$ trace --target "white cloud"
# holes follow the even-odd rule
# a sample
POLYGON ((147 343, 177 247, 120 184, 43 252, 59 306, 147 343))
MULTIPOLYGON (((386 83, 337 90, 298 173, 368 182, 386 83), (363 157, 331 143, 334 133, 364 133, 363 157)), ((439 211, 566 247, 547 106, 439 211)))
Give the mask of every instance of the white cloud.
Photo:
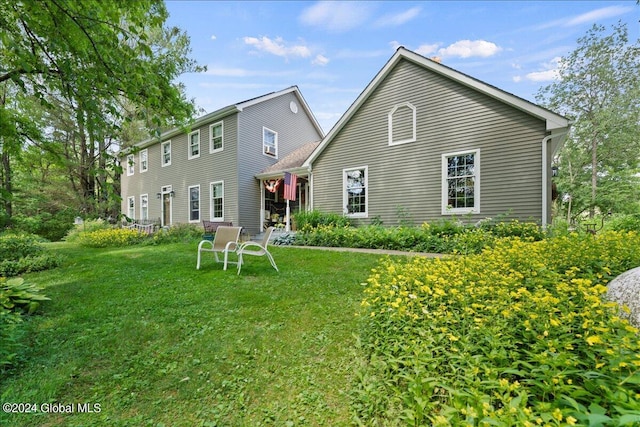
POLYGON ((365 2, 320 1, 302 12, 299 19, 303 24, 323 28, 333 32, 344 32, 357 27, 364 23, 370 15, 370 8, 365 2))
POLYGON ((318 54, 312 62, 312 64, 317 65, 324 66, 328 64, 330 60, 326 57, 324 55, 318 54))
POLYGON ((495 55, 503 49, 492 42, 490 42, 483 40, 460 40, 448 46, 448 47, 439 49, 438 54, 444 56, 454 56, 462 58, 477 57, 489 57, 495 55))
POLYGON ((292 56, 305 58, 311 56, 311 51, 307 46, 300 44, 287 45, 282 38, 278 37, 274 39, 264 36, 259 38, 253 37, 244 37, 243 40, 246 44, 252 46, 259 51, 261 51, 286 58, 292 56))
POLYGON ((211 40, 215 40, 218 38, 214 35, 211 35, 211 40))
POLYGON ((622 15, 632 10, 631 7, 614 6, 610 6, 591 11, 577 16, 571 19, 565 23, 565 26, 574 26, 583 24, 587 23, 588 24, 596 23, 600 20, 617 16, 622 15))
POLYGON ((423 44, 418 47, 415 51, 417 53, 423 56, 428 56, 434 54, 437 50, 439 46, 439 44, 423 44))
POLYGON ((374 25, 377 27, 383 27, 398 26, 402 25, 418 16, 421 11, 421 7, 414 7, 405 11, 394 14, 388 14, 383 16, 376 21, 374 25))
POLYGON ((529 73, 525 75, 525 78, 530 81, 539 82, 543 82, 557 80, 559 77, 559 70, 561 59, 560 57, 555 57, 549 62, 542 64, 543 70, 529 73))

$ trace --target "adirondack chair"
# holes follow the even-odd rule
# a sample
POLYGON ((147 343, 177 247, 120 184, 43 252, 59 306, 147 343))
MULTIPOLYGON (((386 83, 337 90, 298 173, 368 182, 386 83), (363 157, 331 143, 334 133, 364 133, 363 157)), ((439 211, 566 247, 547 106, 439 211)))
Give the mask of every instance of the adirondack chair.
POLYGON ((243 227, 218 226, 213 241, 207 240, 203 240, 198 244, 197 265, 196 269, 200 269, 202 252, 213 252, 216 262, 224 262, 224 270, 226 270, 228 264, 234 264, 238 263, 229 261, 229 252, 235 252, 238 248, 238 242, 242 228, 243 227), (224 255, 223 261, 220 260, 218 256, 219 253, 224 255))
POLYGON ((278 268, 271 254, 268 250, 267 247, 275 227, 269 227, 265 233, 261 243, 249 241, 241 243, 237 250, 238 260, 237 267, 238 265, 238 275, 240 273, 244 255, 261 256, 266 256, 275 270, 279 272, 278 268))

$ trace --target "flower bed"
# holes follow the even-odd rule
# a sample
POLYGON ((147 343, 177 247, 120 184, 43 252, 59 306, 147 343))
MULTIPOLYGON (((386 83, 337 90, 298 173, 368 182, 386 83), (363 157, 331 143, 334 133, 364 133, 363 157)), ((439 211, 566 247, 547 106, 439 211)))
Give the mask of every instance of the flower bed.
POLYGON ((593 237, 573 235, 534 242, 516 238, 496 239, 493 247, 475 255, 429 260, 417 257, 407 262, 386 260, 368 279, 362 304, 363 330, 361 341, 366 358, 358 374, 359 383, 354 398, 355 418, 363 425, 636 425, 640 422, 640 343, 637 330, 618 317, 617 305, 602 300, 606 283, 617 274, 640 264, 640 236, 635 233, 606 232, 593 237))

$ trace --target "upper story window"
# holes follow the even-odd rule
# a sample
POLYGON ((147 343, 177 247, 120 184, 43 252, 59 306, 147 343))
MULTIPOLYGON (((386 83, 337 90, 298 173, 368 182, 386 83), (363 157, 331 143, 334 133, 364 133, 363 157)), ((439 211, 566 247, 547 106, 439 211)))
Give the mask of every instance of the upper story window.
POLYGON ((135 157, 133 154, 129 154, 126 159, 127 175, 127 176, 131 176, 134 175, 135 169, 135 157))
POLYGON ((395 105, 388 115, 389 145, 394 145, 412 142, 416 141, 416 108, 409 102, 399 104, 395 105))
POLYGON ((266 155, 272 156, 277 158, 277 132, 271 130, 263 126, 263 153, 266 155))
POLYGON ((223 121, 210 125, 210 145, 209 149, 210 153, 223 150, 223 121))
POLYGON ((198 158, 200 155, 200 132, 199 130, 192 132, 188 135, 189 145, 188 159, 198 158))
POLYGON ((200 222, 200 185, 189 186, 189 222, 200 222))
POLYGON ((141 217, 140 219, 146 220, 149 218, 148 215, 148 194, 144 194, 140 196, 140 211, 141 217))
POLYGON ((162 158, 161 160, 162 166, 167 166, 171 164, 171 141, 167 141, 163 143, 162 142, 161 150, 162 158))
POLYGON ((479 213, 480 209, 480 150, 472 150, 474 151, 446 154, 442 156, 443 193, 442 200, 442 214, 448 214, 473 213, 479 213))
POLYGON ((135 197, 132 196, 127 198, 127 214, 128 218, 135 219, 135 197))
POLYGON ((145 149, 141 151, 140 151, 139 155, 140 159, 140 172, 146 172, 148 169, 148 151, 149 150, 145 149))
POLYGON ((367 195, 368 189, 367 185, 368 175, 368 166, 343 170, 343 204, 345 207, 345 212, 348 216, 355 217, 367 217, 368 213, 368 199, 367 195))
POLYGON ((218 182, 214 182, 210 184, 210 192, 211 196, 210 205, 210 219, 213 221, 224 221, 224 184, 223 180, 218 182))

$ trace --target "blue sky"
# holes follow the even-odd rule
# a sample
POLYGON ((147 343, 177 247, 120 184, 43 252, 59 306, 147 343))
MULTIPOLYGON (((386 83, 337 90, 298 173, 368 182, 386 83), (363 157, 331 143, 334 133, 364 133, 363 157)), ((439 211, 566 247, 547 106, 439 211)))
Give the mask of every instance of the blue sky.
POLYGON ((184 75, 179 79, 186 85, 187 93, 205 113, 264 94, 297 85, 326 134, 400 45, 428 57, 439 57, 443 64, 533 102, 538 89, 551 83, 560 57, 568 55, 576 46, 576 41, 596 23, 610 27, 620 21, 626 23, 631 41, 640 38, 640 9, 635 0, 617 1, 421 1, 359 2, 263 1, 188 1, 168 0, 166 4, 170 14, 168 24, 180 27, 190 36, 193 58, 209 68, 206 73, 184 75))

